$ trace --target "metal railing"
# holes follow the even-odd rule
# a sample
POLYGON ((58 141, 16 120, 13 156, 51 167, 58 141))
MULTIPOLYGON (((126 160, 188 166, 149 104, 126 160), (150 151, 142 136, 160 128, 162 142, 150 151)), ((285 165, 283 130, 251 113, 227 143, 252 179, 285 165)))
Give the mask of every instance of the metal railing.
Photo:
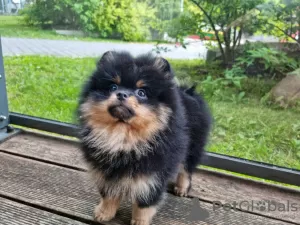
POLYGON ((0 39, 0 129, 2 129, 6 127, 8 125, 9 121, 8 119, 9 115, 8 108, 8 104, 6 88, 6 84, 5 77, 3 59, 2 52, 1 37, 0 39))
MULTIPOLYGON (((283 183, 300 186, 300 171, 298 170, 286 168, 264 163, 233 157, 210 152, 207 152, 202 163, 202 165, 247 175, 283 183)), ((77 129, 76 125, 31 116, 10 112, 9 114, 8 107, 7 94, 6 94, 4 70, 3 63, 3 58, 1 48, 1 39, 0 42, 0 71, 1 75, 0 84, 0 113, 2 116, 2 122, 0 119, 0 130, 2 129, 2 137, 0 132, 0 142, 13 133, 11 129, 6 128, 11 124, 25 127, 73 137, 77 137, 77 129)))

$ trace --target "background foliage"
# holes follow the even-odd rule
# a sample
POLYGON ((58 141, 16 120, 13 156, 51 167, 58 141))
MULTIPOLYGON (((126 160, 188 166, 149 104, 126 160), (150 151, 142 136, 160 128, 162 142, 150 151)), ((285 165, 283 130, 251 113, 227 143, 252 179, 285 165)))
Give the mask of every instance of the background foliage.
MULTIPOLYGON (((214 116, 214 128, 208 150, 214 152, 290 167, 300 169, 300 113, 294 109, 280 110, 261 103, 261 98, 271 89, 274 84, 272 80, 263 81, 257 78, 239 78, 231 73, 223 77, 221 70, 218 78, 217 64, 208 65, 202 60, 169 60, 177 75, 181 79, 189 78, 191 83, 199 83, 198 89, 205 97, 209 104, 214 116), (203 74, 205 67, 207 74, 203 74)), ((75 110, 77 105, 79 93, 84 81, 94 69, 96 58, 76 58, 25 56, 6 57, 4 61, 7 75, 8 95, 11 110, 26 114, 68 122, 75 122, 75 110), (38 98, 32 98, 38 94, 38 98)))
POLYGON ((261 11, 260 16, 261 22, 265 25, 261 27, 261 32, 266 33, 279 37, 288 39, 293 40, 300 44, 300 4, 299 0, 271 0, 273 1, 268 1, 264 4, 259 6, 258 9, 261 11), (295 37, 298 32, 298 39, 295 37))
MULTIPOLYGON (((215 125, 209 151, 286 166, 300 168, 300 127, 299 120, 300 104, 283 110, 269 98, 271 90, 289 72, 300 67, 300 53, 297 49, 299 42, 295 35, 299 30, 299 14, 300 4, 299 0, 187 0, 182 11, 179 0, 96 0, 81 1, 77 0, 36 0, 23 11, 28 24, 45 28, 66 28, 77 29, 106 38, 112 37, 128 41, 144 41, 156 34, 160 39, 164 31, 185 47, 185 38, 190 35, 199 35, 208 48, 220 54, 211 61, 205 62, 201 60, 188 61, 182 60, 170 60, 178 78, 187 82, 198 84, 197 91, 202 93, 208 101, 215 117, 215 125), (258 34, 271 35, 280 38, 274 43, 247 42, 249 36, 258 34), (279 43, 286 41, 293 42, 286 44, 279 43), (210 40, 204 40, 208 35, 210 40)), ((76 59, 47 57, 26 56, 22 57, 7 57, 6 61, 11 109, 16 111, 73 123, 72 116, 77 103, 78 91, 84 79, 84 74, 88 75, 94 66, 95 59, 76 59), (37 99, 31 97, 37 94, 41 96, 37 99), (53 88, 59 90, 53 94, 53 88)), ((167 45, 163 45, 156 50, 168 51, 167 45)))
POLYGON ((150 28, 154 29, 158 28, 159 22, 156 13, 157 13, 156 8, 150 6, 149 2, 143 2, 136 0, 131 1, 129 0, 88 0, 84 1, 76 0, 37 0, 30 4, 20 13, 25 16, 25 19, 27 24, 35 26, 40 26, 45 29, 50 28, 79 29, 89 33, 93 33, 101 37, 114 37, 129 41, 142 41, 150 37, 150 28))
POLYGON ((51 28, 57 26, 72 28, 81 29, 85 31, 92 31, 95 27, 92 21, 92 16, 95 9, 99 7, 99 0, 88 0, 84 1, 74 0, 37 0, 32 4, 30 4, 20 13, 25 16, 25 21, 30 25, 40 26, 43 28, 51 28))
POLYGON ((95 12, 93 16, 93 20, 101 37, 106 37, 115 36, 123 39, 129 41, 142 41, 150 36, 150 28, 154 28, 154 25, 156 18, 155 14, 156 10, 148 5, 146 2, 139 2, 136 0, 102 0, 100 6, 95 12))

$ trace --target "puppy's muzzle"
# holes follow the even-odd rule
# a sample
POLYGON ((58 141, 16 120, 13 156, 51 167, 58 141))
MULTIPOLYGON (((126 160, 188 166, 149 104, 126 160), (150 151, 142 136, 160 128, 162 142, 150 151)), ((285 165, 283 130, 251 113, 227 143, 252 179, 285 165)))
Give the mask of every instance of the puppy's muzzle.
MULTIPOLYGON (((109 107, 109 109, 108 110, 111 115, 116 118, 123 122, 127 121, 134 116, 134 111, 132 109, 125 105, 121 103, 120 104, 109 107)), ((123 99, 122 101, 124 101, 123 99)))

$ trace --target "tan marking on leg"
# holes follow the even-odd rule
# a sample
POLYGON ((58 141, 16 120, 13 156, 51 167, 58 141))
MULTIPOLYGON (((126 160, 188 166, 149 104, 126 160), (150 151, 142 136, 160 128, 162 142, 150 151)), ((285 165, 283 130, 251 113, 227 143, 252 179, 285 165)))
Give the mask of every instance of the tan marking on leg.
POLYGON ((188 194, 189 189, 190 185, 190 176, 188 172, 185 169, 183 164, 180 164, 180 169, 177 178, 175 186, 174 191, 176 195, 181 197, 189 195, 188 194))
POLYGON ((152 207, 145 208, 141 208, 135 203, 134 202, 133 207, 132 216, 131 225, 150 225, 153 217, 156 213, 157 211, 156 207, 152 206, 152 207))
POLYGON ((119 207, 121 199, 120 197, 115 197, 117 198, 102 198, 99 204, 95 208, 94 214, 95 218, 95 220, 99 222, 104 221, 109 221, 115 217, 117 210, 119 207))

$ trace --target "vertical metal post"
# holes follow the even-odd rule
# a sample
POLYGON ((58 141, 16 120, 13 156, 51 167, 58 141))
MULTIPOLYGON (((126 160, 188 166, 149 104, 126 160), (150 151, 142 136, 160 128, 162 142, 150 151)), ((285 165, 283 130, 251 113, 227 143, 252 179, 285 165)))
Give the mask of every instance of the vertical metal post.
POLYGON ((18 130, 13 128, 9 126, 9 118, 8 101, 6 87, 3 57, 2 51, 1 36, 0 39, 0 143, 4 141, 13 135, 18 133, 20 131, 18 130))
POLYGON ((4 2, 5 1, 1 0, 1 11, 4 15, 4 2))
POLYGON ((7 97, 6 86, 4 70, 3 56, 2 52, 1 37, 0 38, 0 129, 4 129, 3 128, 8 126, 9 122, 9 118, 8 103, 7 97))

